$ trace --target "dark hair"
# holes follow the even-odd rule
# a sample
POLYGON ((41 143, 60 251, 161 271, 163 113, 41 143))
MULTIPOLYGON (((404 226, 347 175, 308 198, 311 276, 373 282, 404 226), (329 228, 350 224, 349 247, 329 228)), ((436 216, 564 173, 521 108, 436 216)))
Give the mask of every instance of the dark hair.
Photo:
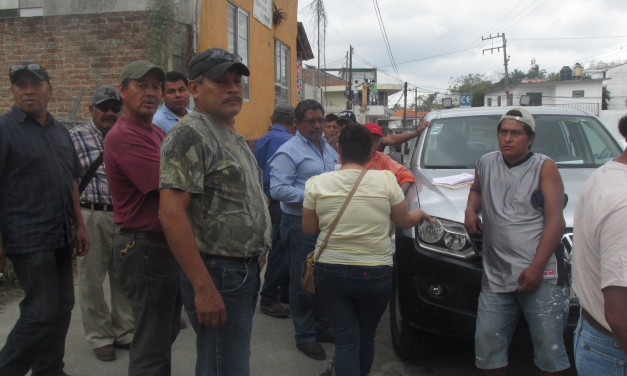
POLYGON ((295 118, 300 121, 304 120, 306 112, 310 110, 320 110, 324 116, 324 109, 322 105, 315 100, 311 99, 307 99, 298 103, 295 109, 295 118))
POLYGON ((329 122, 337 121, 338 117, 338 116, 332 113, 330 113, 326 115, 325 118, 326 121, 329 122))
POLYGON ((350 162, 360 164, 365 164, 370 158, 373 140, 370 131, 364 126, 357 124, 351 124, 344 127, 339 136, 338 142, 340 147, 342 162, 346 163, 350 162))
POLYGON ((271 116, 271 121, 274 125, 276 123, 285 125, 292 126, 294 121, 294 108, 288 105, 277 105, 274 110, 271 116))
POLYGON ((619 131, 622 136, 627 139, 627 115, 619 119, 618 126, 619 131))
POLYGON ((189 82, 188 78, 183 74, 179 72, 174 71, 170 71, 166 73, 166 81, 169 82, 177 82, 182 80, 185 83, 186 87, 189 83, 189 82))

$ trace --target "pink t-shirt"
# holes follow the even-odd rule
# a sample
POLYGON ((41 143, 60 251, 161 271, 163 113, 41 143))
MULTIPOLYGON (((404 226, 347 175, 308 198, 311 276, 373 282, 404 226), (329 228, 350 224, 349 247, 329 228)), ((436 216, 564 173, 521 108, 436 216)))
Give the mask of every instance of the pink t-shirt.
POLYGON ((140 231, 161 231, 162 229, 158 216, 159 197, 158 193, 160 160, 160 147, 166 133, 154 124, 149 129, 128 119, 121 117, 107 134, 104 147, 104 164, 114 204, 114 222, 122 228, 132 229, 140 231))

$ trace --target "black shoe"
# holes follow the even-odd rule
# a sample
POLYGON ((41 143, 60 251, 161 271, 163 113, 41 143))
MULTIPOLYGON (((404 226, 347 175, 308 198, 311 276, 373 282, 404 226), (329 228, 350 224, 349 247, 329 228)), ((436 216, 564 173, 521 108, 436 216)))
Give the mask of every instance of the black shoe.
POLYGON ((316 336, 316 340, 319 342, 330 343, 335 343, 335 337, 333 334, 330 334, 326 335, 316 336))
POLYGON ((282 318, 288 318, 290 315, 290 311, 289 307, 287 307, 281 304, 277 303, 278 304, 274 304, 266 306, 260 306, 260 311, 265 314, 273 317, 282 318))
POLYGON ((118 348, 126 350, 130 350, 131 344, 133 342, 131 342, 124 344, 120 344, 119 342, 115 341, 114 340, 113 346, 114 348, 118 348))
POLYGON ((112 344, 109 344, 98 348, 94 348, 93 351, 97 359, 103 361, 112 361, 116 359, 116 355, 112 344))
POLYGON ((299 350, 309 357, 316 360, 326 360, 326 354, 324 349, 318 342, 314 341, 314 342, 301 343, 296 345, 299 350))

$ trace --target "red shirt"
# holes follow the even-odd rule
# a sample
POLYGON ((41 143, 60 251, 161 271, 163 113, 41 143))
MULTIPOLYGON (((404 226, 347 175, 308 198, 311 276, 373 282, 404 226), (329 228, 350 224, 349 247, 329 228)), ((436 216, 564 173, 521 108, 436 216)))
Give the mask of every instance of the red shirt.
POLYGON ((121 117, 107 134, 104 146, 104 164, 114 204, 114 222, 122 228, 132 229, 140 231, 161 231, 162 229, 158 216, 159 197, 158 193, 160 160, 160 146, 165 136, 165 132, 153 124, 151 128, 147 128, 128 119, 121 117))
POLYGON ((392 158, 385 154, 377 151, 373 157, 365 164, 365 168, 369 170, 387 170, 392 172, 396 176, 397 182, 400 185, 406 182, 414 182, 415 178, 413 174, 406 168, 392 159, 392 158))

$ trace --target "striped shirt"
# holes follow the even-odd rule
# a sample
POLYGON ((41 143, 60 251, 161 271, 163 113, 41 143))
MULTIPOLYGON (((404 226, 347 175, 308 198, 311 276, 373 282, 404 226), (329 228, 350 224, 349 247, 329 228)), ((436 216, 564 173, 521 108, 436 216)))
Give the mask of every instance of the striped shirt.
POLYGON ((302 206, 304 198, 305 184, 310 177, 329 171, 334 171, 338 160, 338 155, 332 147, 322 138, 320 140, 323 150, 322 154, 313 143, 297 132, 297 134, 282 145, 270 159, 270 193, 273 198, 281 202, 281 208, 284 213, 298 216, 302 215, 302 206))
MULTIPOLYGON (((101 133, 95 125, 92 120, 88 122, 77 126, 70 130, 70 135, 80 161, 83 175, 88 171, 91 165, 103 151, 103 138, 101 133)), ((83 203, 105 204, 112 205, 113 203, 106 176, 103 162, 97 170, 95 175, 88 184, 81 195, 80 200, 83 203)))

